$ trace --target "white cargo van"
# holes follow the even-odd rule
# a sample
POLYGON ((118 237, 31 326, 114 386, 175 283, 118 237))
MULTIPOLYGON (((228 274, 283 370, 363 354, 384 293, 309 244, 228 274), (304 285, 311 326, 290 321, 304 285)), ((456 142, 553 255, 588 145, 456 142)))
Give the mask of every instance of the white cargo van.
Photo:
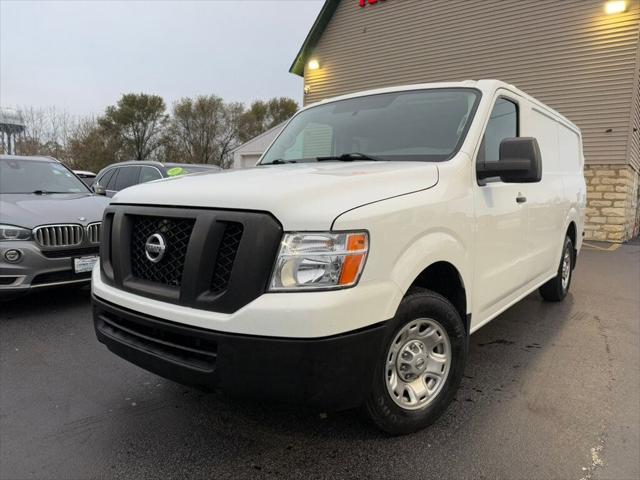
POLYGON ((338 97, 304 108, 291 119, 255 168, 166 180, 137 186, 118 193, 104 216, 100 264, 93 272, 94 321, 98 338, 113 352, 148 370, 182 383, 219 388, 234 395, 298 403, 325 410, 364 406, 377 426, 395 435, 424 428, 442 413, 454 396, 465 367, 469 335, 537 288, 545 300, 559 301, 566 297, 582 239, 586 195, 580 130, 560 114, 512 86, 492 79, 388 88, 338 97))

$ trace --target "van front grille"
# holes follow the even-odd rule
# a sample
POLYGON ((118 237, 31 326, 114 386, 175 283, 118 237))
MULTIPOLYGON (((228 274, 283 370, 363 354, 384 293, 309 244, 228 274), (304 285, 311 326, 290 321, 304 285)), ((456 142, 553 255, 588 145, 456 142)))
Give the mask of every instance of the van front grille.
POLYGON ((194 225, 194 219, 146 216, 133 216, 131 240, 131 270, 133 275, 140 279, 158 283, 173 287, 180 287, 188 245, 194 225), (166 242, 166 251, 161 260, 156 263, 149 260, 145 253, 145 245, 152 234, 159 234, 163 236, 166 242))
POLYGON ((282 237, 282 227, 274 217, 264 212, 223 210, 219 209, 166 207, 161 206, 111 205, 107 209, 103 218, 100 249, 100 265, 102 281, 112 286, 134 294, 169 303, 224 313, 232 313, 265 293, 273 265, 282 237))
POLYGON ((236 255, 239 247, 243 232, 243 228, 242 224, 235 222, 226 222, 225 231, 219 248, 212 280, 211 287, 211 292, 221 292, 227 288, 231 275, 236 255))
POLYGON ((73 224, 61 224, 59 225, 47 225, 36 227, 33 231, 35 240, 41 247, 66 247, 79 246, 83 241, 83 234, 84 230, 82 226, 73 224))

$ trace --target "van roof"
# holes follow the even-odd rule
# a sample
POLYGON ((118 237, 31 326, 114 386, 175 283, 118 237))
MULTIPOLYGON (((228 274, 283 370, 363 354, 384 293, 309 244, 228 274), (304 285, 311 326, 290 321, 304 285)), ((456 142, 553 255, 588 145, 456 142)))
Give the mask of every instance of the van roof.
POLYGON ((447 88, 475 88, 484 93, 492 93, 501 88, 509 90, 554 114, 579 132, 581 130, 576 125, 560 113, 519 89, 514 85, 495 79, 483 79, 479 80, 469 80, 449 82, 442 82, 426 83, 403 85, 373 89, 343 95, 321 100, 305 107, 303 110, 315 106, 336 101, 365 96, 370 95, 424 89, 447 88))

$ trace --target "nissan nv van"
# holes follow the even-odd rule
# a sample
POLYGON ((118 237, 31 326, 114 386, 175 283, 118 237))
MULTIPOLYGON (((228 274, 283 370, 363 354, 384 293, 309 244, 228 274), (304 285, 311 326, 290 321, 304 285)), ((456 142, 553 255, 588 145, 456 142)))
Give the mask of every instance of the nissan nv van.
POLYGON ((562 115, 509 84, 494 79, 385 88, 328 99, 298 111, 253 168, 164 180, 127 189, 116 194, 105 213, 99 265, 93 271, 92 285, 95 328, 98 339, 114 353, 154 373, 182 383, 221 390, 237 396, 296 403, 324 410, 363 406, 377 426, 391 434, 411 433, 432 423, 450 404, 463 377, 470 335, 524 297, 538 289, 544 301, 562 301, 568 293, 583 235, 586 193, 581 131, 562 115))

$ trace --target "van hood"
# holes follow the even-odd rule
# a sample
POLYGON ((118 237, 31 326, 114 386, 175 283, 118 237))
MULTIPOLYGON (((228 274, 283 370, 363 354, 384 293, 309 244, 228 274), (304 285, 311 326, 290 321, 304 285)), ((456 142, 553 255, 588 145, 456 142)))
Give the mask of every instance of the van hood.
POLYGON ((72 193, 68 194, 49 194, 45 195, 27 194, 0 194, 0 224, 9 224, 31 229, 37 226, 47 224, 59 224, 72 223, 85 225, 102 219, 103 212, 109 202, 107 198, 87 193, 72 193))
POLYGON ((325 230, 330 229, 334 219, 344 212, 369 203, 433 187, 438 182, 438 170, 436 164, 419 162, 355 162, 308 163, 262 166, 247 169, 198 174, 161 180, 125 189, 114 196, 111 203, 148 204, 170 206, 191 206, 227 209, 241 209, 270 212, 281 222, 285 230, 325 230))

